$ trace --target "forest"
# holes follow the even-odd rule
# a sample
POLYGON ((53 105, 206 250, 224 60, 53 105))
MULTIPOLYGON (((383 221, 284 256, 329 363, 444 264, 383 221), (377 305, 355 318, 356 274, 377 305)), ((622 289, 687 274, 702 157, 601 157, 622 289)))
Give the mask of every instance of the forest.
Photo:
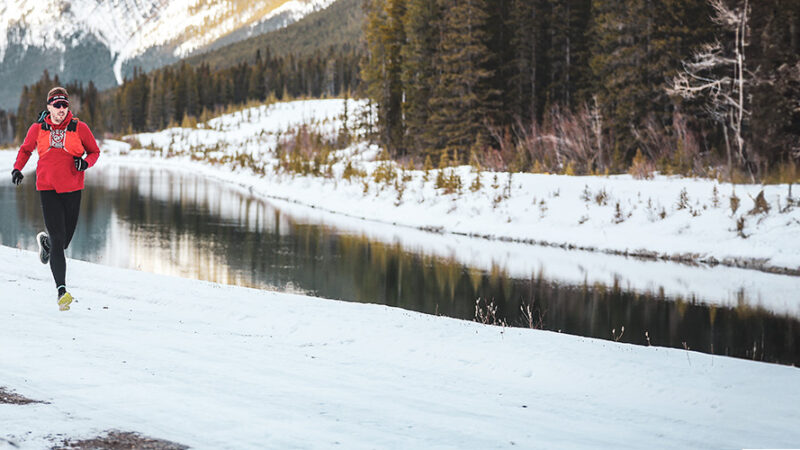
POLYGON ((440 157, 443 152, 463 163, 475 160, 488 167, 518 171, 587 174, 627 171, 709 175, 756 180, 797 165, 800 148, 800 2, 787 0, 500 0, 367 0, 365 34, 367 49, 362 73, 367 95, 377 103, 381 143, 396 157, 440 157))
MULTIPOLYGON (((251 62, 242 62, 234 66, 213 70, 205 63, 195 66, 183 63, 145 73, 136 69, 133 76, 117 88, 99 92, 90 81, 85 87, 81 84, 69 83, 65 86, 71 94, 71 110, 89 124, 96 135, 128 133, 159 130, 169 126, 193 126, 198 121, 204 121, 232 106, 273 99, 312 98, 339 96, 356 89, 359 81, 358 66, 360 55, 355 49, 345 46, 299 58, 291 54, 285 56, 273 56, 267 47, 263 53, 258 49, 251 62)), ((16 115, 15 138, 17 142, 21 141, 30 125, 44 108, 44 100, 49 89, 59 83, 58 76, 51 77, 46 71, 38 82, 24 88, 16 115)), ((4 117, 0 114, 0 129, 4 117)))
MULTIPOLYGON (((234 105, 281 99, 352 95, 369 98, 377 120, 374 137, 393 158, 420 166, 428 158, 453 164, 472 163, 492 170, 578 174, 631 173, 645 178, 654 172, 716 177, 734 181, 795 182, 800 148, 800 2, 789 0, 475 0, 363 0, 363 16, 337 11, 336 20, 321 21, 326 36, 339 24, 363 20, 363 35, 355 36, 348 25, 353 42, 291 53, 273 50, 261 40, 238 44, 226 66, 222 51, 214 51, 212 60, 196 59, 146 73, 138 71, 117 88, 98 93, 93 85, 67 84, 73 95, 73 109, 99 133, 123 134, 203 121, 234 105)), ((0 111, 0 142, 18 142, 43 105, 40 99, 59 79, 45 73, 39 81, 24 89, 16 113, 0 111)))

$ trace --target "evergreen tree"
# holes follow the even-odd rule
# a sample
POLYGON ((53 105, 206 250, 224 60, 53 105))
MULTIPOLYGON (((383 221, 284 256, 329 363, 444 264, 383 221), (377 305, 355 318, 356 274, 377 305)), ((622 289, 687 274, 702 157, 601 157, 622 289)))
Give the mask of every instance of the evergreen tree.
POLYGON ((98 92, 96 87, 92 81, 89 81, 88 85, 85 91, 82 92, 81 97, 82 101, 81 118, 89 124, 95 136, 101 136, 105 130, 105 126, 102 119, 101 107, 98 92))
POLYGON ((164 128, 166 124, 165 119, 164 90, 165 86, 163 81, 164 77, 163 72, 155 75, 150 78, 150 86, 147 105, 147 112, 146 129, 150 131, 155 131, 164 128))
POLYGON ((405 90, 405 100, 403 107, 407 137, 406 142, 412 154, 431 156, 435 146, 435 140, 431 138, 435 132, 430 125, 431 110, 430 99, 435 87, 436 77, 435 65, 438 43, 437 25, 442 18, 436 0, 410 0, 404 21, 407 42, 403 49, 403 66, 402 79, 405 90))
POLYGON ((517 103, 514 97, 513 89, 509 89, 516 72, 514 62, 514 49, 512 43, 514 36, 511 19, 514 0, 495 0, 491 5, 487 4, 487 10, 488 14, 485 29, 487 34, 486 43, 490 58, 486 66, 492 69, 492 73, 487 82, 489 90, 488 103, 490 107, 485 125, 503 127, 511 124, 515 121, 513 107, 517 103))
POLYGON ((405 12, 405 4, 403 0, 368 0, 365 4, 368 19, 366 23, 365 36, 367 44, 367 53, 361 74, 367 85, 367 93, 377 103, 381 143, 394 155, 402 154, 404 132, 402 118, 402 103, 403 89, 401 76, 402 72, 402 59, 401 50, 404 39, 403 19, 405 12))
POLYGON ((513 74, 507 89, 512 95, 512 102, 510 106, 515 119, 526 125, 535 121, 541 120, 541 113, 543 102, 541 83, 537 68, 543 58, 544 49, 542 44, 545 25, 543 12, 544 2, 539 0, 514 0, 512 6, 509 20, 512 31, 511 39, 513 74))
POLYGON ((597 82, 598 97, 614 147, 613 163, 618 171, 625 167, 625 162, 632 159, 636 146, 632 127, 640 127, 650 107, 649 94, 653 89, 648 85, 646 77, 641 69, 646 60, 652 22, 647 14, 653 12, 647 9, 649 0, 593 0, 592 4, 595 14, 593 35, 594 47, 591 63, 593 72, 597 82))
POLYGON ((752 149, 760 155, 764 165, 793 160, 800 163, 800 97, 800 2, 785 0, 750 1, 752 8, 751 20, 752 34, 752 42, 747 50, 749 54, 749 66, 757 69, 754 74, 759 80, 752 89, 751 112, 751 127, 746 137, 752 144, 752 149))
POLYGON ((485 130, 486 122, 493 108, 489 101, 493 94, 487 81, 494 74, 488 67, 491 57, 486 44, 487 38, 485 27, 487 18, 486 5, 483 0, 438 0, 443 14, 440 31, 441 39, 436 60, 436 67, 439 77, 437 86, 432 95, 431 102, 433 109, 431 122, 440 137, 438 148, 448 150, 462 150, 461 154, 468 154, 467 150, 477 143, 484 144, 488 142, 488 136, 485 130))

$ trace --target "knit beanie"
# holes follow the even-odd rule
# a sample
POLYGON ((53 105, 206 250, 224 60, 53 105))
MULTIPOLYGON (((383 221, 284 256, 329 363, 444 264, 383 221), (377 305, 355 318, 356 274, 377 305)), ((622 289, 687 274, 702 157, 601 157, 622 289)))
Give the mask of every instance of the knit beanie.
POLYGON ((69 103, 69 98, 68 93, 66 89, 62 87, 54 87, 48 92, 47 99, 47 103, 50 104, 60 100, 69 103))

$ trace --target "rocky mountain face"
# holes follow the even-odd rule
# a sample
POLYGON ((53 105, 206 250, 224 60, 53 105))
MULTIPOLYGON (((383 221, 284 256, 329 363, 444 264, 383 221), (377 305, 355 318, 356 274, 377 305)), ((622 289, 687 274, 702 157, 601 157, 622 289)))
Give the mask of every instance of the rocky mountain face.
POLYGON ((32 2, 25 0, 4 0, 0 5, 0 109, 16 109, 23 86, 39 79, 45 69, 51 76, 58 75, 62 83, 76 80, 86 83, 91 79, 100 90, 119 83, 137 67, 148 70, 174 62, 185 57, 284 27, 310 13, 327 7, 336 0, 50 0, 32 2))

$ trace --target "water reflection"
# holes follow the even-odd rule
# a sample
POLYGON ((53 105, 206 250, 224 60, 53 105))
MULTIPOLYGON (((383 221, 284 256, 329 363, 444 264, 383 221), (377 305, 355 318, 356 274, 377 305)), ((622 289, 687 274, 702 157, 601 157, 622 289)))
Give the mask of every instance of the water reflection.
MULTIPOLYGON (((797 292, 798 278, 769 276, 767 290, 755 291, 741 287, 715 294, 718 282, 695 282, 690 280, 741 272, 713 272, 662 263, 649 263, 622 258, 524 246, 509 247, 504 260, 493 257, 484 262, 480 258, 508 244, 471 239, 442 237, 421 232, 417 246, 395 237, 382 239, 358 230, 325 224, 338 220, 316 214, 288 214, 242 190, 187 174, 178 174, 160 170, 106 166, 88 176, 79 226, 68 256, 78 259, 154 272, 258 288, 285 290, 351 301, 381 303, 417 311, 473 320, 478 297, 497 306, 498 317, 511 325, 526 326, 531 322, 546 329, 643 345, 660 345, 790 364, 800 364, 800 326, 796 307, 784 292, 797 292), (590 274, 630 264, 638 268, 627 279, 613 271, 604 279, 590 274), (637 285, 648 264, 653 264, 653 278, 663 274, 664 283, 637 285), (528 267, 533 256, 515 256, 518 247, 540 254, 544 262, 528 267), (450 239, 459 250, 451 253, 436 247, 450 239), (556 275, 550 272, 559 264, 569 268, 556 275), (480 262, 469 262, 473 251, 480 262), (775 291, 777 299, 763 299, 775 291), (688 272, 672 281, 674 273, 688 272), (566 273, 578 278, 565 281, 566 273)), ((0 218, 0 235, 3 245, 35 249, 34 235, 43 228, 38 197, 31 185, 18 190, 12 186, 0 189, 0 207, 9 212, 0 218)), ((388 236, 397 236, 398 230, 391 226, 388 236)), ((366 225, 373 233, 382 225, 366 225)), ((417 233, 406 230, 401 235, 417 233)))

